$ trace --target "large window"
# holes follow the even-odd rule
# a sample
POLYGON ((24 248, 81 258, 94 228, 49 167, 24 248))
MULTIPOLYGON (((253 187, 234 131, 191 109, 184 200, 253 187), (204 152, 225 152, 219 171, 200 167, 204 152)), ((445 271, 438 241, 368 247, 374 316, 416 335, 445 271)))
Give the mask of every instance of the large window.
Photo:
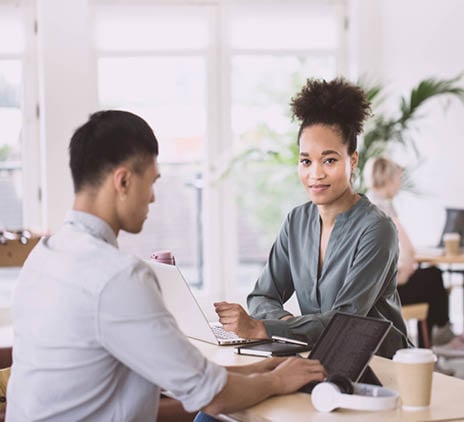
MULTIPOLYGON (((31 107, 35 100, 35 78, 31 44, 34 33, 33 16, 33 2, 16 0, 0 0, 0 231, 16 231, 24 228, 33 229, 41 228, 40 206, 38 193, 39 179, 38 174, 39 164, 37 140, 35 136, 37 122, 35 112, 35 107, 31 107)), ((8 321, 14 283, 19 272, 19 268, 0 268, 0 320, 4 323, 8 321)))
POLYGON ((122 235, 119 242, 122 248, 148 258, 153 250, 170 249, 190 282, 206 291, 215 290, 215 296, 241 296, 252 285, 266 258, 268 250, 286 211, 306 198, 296 182, 296 162, 278 168, 263 162, 243 160, 227 172, 223 173, 235 156, 250 148, 263 149, 270 147, 279 149, 283 154, 295 141, 295 125, 291 122, 288 103, 307 77, 333 77, 342 69, 342 1, 216 1, 199 2, 97 2, 95 17, 95 39, 100 107, 125 109, 139 113, 151 124, 160 143, 160 167, 162 176, 155 186, 157 201, 153 206, 143 232, 137 235, 122 235))
POLYGON ((152 207, 142 235, 121 234, 119 242, 122 248, 147 258, 156 250, 171 249, 192 284, 200 286, 203 282, 203 239, 201 214, 203 199, 202 181, 206 154, 207 126, 207 81, 210 38, 210 9, 206 7, 201 8, 163 5, 114 6, 98 6, 96 18, 96 40, 97 44, 99 100, 101 107, 131 110, 143 117, 152 125, 160 145, 159 159, 161 176, 155 187, 156 202, 152 207))
POLYGON ((22 108, 23 68, 22 63, 24 48, 24 39, 23 22, 21 16, 21 9, 10 3, 0 4, 0 134, 0 229, 16 230, 23 227, 23 184, 22 161, 22 135, 23 117, 22 108))
POLYGON ((238 261, 236 279, 241 291, 249 291, 262 269, 273 241, 286 213, 294 206, 307 200, 304 192, 297 180, 296 133, 298 128, 291 121, 289 102, 307 78, 320 77, 329 79, 335 77, 341 66, 342 11, 338 2, 297 2, 291 7, 285 2, 274 1, 266 9, 260 4, 232 3, 229 14, 228 30, 231 90, 231 125, 236 154, 245 156, 234 175, 236 183, 238 261))

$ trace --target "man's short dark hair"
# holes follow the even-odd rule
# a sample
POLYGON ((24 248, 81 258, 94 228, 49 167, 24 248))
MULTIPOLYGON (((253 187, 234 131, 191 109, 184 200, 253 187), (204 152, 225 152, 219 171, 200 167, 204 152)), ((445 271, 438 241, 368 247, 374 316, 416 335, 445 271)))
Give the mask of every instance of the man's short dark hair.
POLYGON ((91 115, 88 121, 77 129, 74 133, 69 144, 70 164, 75 194, 85 187, 98 187, 107 172, 129 159, 133 159, 133 170, 138 173, 144 170, 144 164, 158 154, 158 142, 150 126, 141 117, 126 111, 109 110, 97 112, 91 115))

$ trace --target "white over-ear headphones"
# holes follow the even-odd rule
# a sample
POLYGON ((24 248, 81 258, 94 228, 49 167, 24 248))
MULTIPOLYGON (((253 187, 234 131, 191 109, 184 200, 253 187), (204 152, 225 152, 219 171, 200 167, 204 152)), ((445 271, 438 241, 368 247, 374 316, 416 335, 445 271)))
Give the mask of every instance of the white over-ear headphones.
POLYGON ((386 388, 368 384, 358 383, 352 383, 349 379, 341 381, 338 379, 334 382, 329 379, 329 381, 317 384, 313 389, 311 394, 312 398, 312 403, 316 410, 323 412, 330 412, 337 408, 343 408, 359 410, 368 410, 372 411, 393 409, 397 407, 399 395, 396 391, 386 388))

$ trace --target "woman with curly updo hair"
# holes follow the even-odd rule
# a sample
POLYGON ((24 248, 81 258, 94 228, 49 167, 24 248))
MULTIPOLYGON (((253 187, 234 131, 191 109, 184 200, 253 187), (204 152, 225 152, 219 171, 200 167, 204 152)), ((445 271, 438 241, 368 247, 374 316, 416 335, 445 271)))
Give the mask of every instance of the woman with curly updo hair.
POLYGON ((273 335, 303 339, 313 345, 335 312, 340 311, 392 321, 393 325, 377 353, 390 358, 398 348, 408 347, 405 325, 401 315, 400 300, 396 289, 397 283, 398 239, 394 223, 364 196, 354 192, 351 182, 358 161, 357 138, 362 131, 364 122, 371 112, 369 103, 363 90, 341 78, 330 81, 310 79, 291 102, 293 114, 301 123, 298 134, 299 156, 298 174, 310 201, 293 209, 288 215, 274 244, 263 272, 247 299, 250 317, 240 305, 223 302, 214 304, 224 328, 247 338, 269 338, 273 335), (302 316, 294 316, 283 307, 295 291, 302 316))

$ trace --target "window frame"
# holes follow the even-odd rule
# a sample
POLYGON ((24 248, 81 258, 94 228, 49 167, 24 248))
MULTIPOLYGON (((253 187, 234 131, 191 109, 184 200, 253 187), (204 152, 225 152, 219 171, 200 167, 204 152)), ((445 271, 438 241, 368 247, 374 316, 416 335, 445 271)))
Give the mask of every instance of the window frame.
POLYGON ((0 5, 20 9, 20 19, 24 32, 25 45, 22 53, 0 53, 0 60, 7 59, 19 60, 22 70, 22 82, 21 109, 22 119, 21 136, 22 140, 21 157, 22 186, 23 190, 22 205, 22 211, 23 228, 40 231, 44 229, 42 220, 40 170, 42 157, 39 142, 39 119, 40 111, 38 105, 38 79, 36 70, 37 66, 37 26, 35 2, 23 0, 24 1, 1 0, 0 5))
MULTIPOLYGON (((217 111, 221 102, 220 98, 222 91, 219 85, 218 72, 214 70, 221 66, 216 43, 210 42, 207 48, 201 49, 179 49, 169 50, 147 49, 134 51, 130 50, 108 51, 94 47, 94 56, 95 68, 97 68, 99 59, 111 57, 168 57, 172 56, 181 57, 201 57, 205 60, 207 72, 206 76, 206 113, 207 117, 205 147, 205 155, 203 169, 203 176, 206 183, 203 192, 202 220, 209 223, 203 225, 203 253, 204 259, 203 282, 203 288, 195 292, 200 305, 205 309, 212 307, 211 302, 213 298, 223 297, 223 284, 215 281, 222 278, 219 249, 221 242, 217 235, 221 230, 221 224, 216 212, 212 211, 221 208, 221 197, 217 184, 221 184, 221 181, 212 181, 210 175, 212 169, 221 149, 220 145, 209 141, 213 139, 218 139, 221 132, 221 116, 217 111)), ((169 7, 172 3, 176 6, 183 5, 189 6, 196 5, 209 8, 209 36, 211 41, 220 37, 218 25, 219 13, 216 1, 172 2, 160 0, 154 1, 139 1, 135 4, 156 6, 165 5, 169 7)), ((113 4, 124 4, 124 2, 105 1, 95 3, 104 5, 113 4)), ((134 6, 134 1, 129 3, 134 6)))

